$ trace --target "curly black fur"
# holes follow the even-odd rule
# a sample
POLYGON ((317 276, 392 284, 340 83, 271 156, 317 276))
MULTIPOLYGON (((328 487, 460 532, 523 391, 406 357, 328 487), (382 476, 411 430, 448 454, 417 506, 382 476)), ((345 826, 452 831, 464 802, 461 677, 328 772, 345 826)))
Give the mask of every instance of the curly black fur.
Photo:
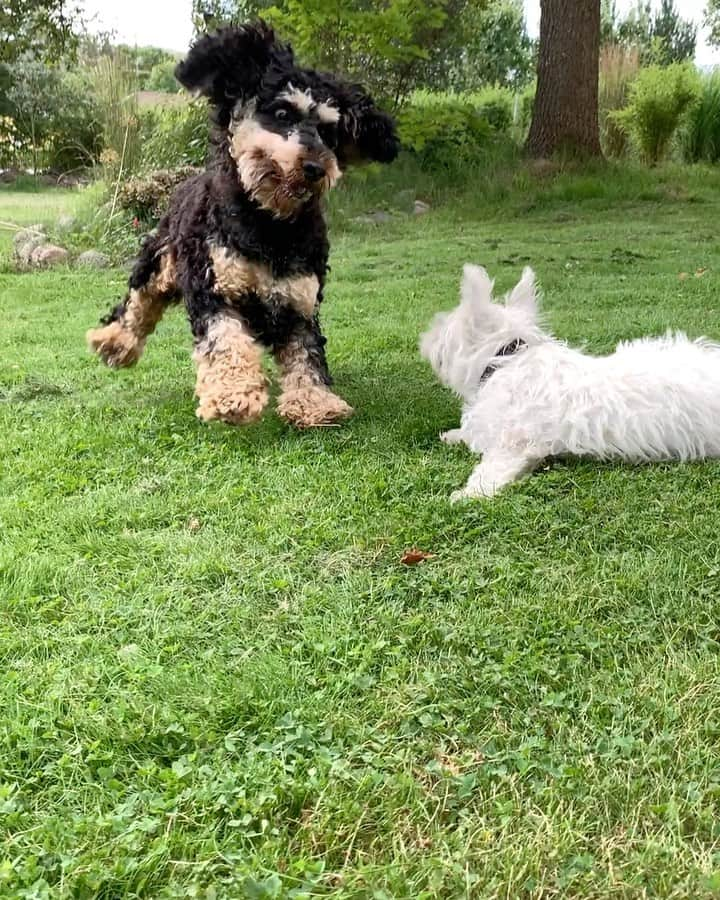
MULTIPOLYGON (((272 29, 263 22, 240 27, 226 28, 199 39, 176 69, 177 79, 188 89, 204 95, 210 103, 214 125, 211 160, 205 172, 178 185, 156 233, 145 242, 128 282, 131 292, 146 289, 168 255, 175 269, 175 286, 161 297, 166 304, 183 295, 196 343, 206 338, 209 321, 226 311, 240 314, 254 335, 273 350, 299 339, 308 350, 308 357, 322 383, 330 383, 318 315, 304 315, 292 307, 251 293, 231 301, 218 290, 210 250, 216 246, 252 263, 264 264, 276 279, 300 275, 316 275, 319 285, 318 303, 322 298, 330 251, 322 205, 322 189, 302 177, 309 163, 318 163, 329 179, 334 165, 338 175, 350 163, 363 160, 392 161, 399 149, 393 119, 378 109, 362 88, 329 74, 297 67, 291 47, 277 40, 272 29), (238 157, 263 166, 254 183, 241 167, 238 157), (238 129, 248 128, 257 146, 247 141, 233 149, 238 129), (258 190, 268 184, 278 186, 278 209, 273 206, 275 194, 258 190), (287 157, 280 166, 273 156, 276 147, 287 157), (297 154, 297 162, 289 156, 291 150, 297 154)), ((102 321, 122 323, 130 295, 102 321)))

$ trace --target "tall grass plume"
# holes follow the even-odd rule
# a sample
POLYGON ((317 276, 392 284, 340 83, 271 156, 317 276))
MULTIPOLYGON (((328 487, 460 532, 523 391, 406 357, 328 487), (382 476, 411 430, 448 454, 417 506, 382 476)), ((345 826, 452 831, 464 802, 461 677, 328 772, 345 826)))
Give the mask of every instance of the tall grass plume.
POLYGON ((628 101, 630 87, 640 68, 640 50, 636 47, 629 47, 617 44, 608 44, 602 48, 600 58, 600 86, 599 103, 602 145, 606 155, 615 158, 621 158, 627 154, 629 141, 627 132, 617 121, 612 113, 625 107, 628 101))

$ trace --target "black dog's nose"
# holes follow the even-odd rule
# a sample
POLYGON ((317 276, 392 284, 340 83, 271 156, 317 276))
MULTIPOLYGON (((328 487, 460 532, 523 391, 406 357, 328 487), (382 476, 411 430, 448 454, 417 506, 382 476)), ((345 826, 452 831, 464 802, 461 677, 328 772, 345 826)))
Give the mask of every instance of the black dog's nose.
POLYGON ((316 162, 310 161, 305 161, 302 166, 304 174, 307 180, 311 182, 316 182, 326 175, 325 167, 316 162))

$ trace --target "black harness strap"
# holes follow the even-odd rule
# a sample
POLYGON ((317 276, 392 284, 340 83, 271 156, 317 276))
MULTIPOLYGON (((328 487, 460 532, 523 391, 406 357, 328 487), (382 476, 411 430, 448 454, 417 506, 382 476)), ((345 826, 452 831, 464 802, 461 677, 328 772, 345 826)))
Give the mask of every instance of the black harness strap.
MULTIPOLYGON (((526 346, 526 343, 521 339, 516 339, 510 343, 501 347, 494 357, 507 357, 513 355, 526 346)), ((497 370, 498 366, 494 364, 490 364, 485 369, 481 377, 480 382, 483 383, 497 370)))

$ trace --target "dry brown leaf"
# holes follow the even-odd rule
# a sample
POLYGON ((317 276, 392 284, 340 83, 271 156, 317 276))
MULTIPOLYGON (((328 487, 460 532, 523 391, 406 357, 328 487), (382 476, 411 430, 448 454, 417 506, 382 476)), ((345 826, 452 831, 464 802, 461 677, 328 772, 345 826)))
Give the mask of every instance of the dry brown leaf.
POLYGON ((423 551, 416 548, 412 548, 405 551, 402 556, 400 562, 405 565, 416 565, 430 559, 434 558, 434 554, 423 551))
POLYGON ((687 272, 681 272, 678 277, 679 277, 679 280, 686 280, 689 276, 687 272))
POLYGON ((195 517, 191 517, 188 522, 187 525, 188 530, 194 532, 200 529, 201 525, 200 521, 195 517))
POLYGON ((695 273, 695 277, 698 278, 702 277, 708 270, 704 267, 702 267, 697 269, 695 273))

